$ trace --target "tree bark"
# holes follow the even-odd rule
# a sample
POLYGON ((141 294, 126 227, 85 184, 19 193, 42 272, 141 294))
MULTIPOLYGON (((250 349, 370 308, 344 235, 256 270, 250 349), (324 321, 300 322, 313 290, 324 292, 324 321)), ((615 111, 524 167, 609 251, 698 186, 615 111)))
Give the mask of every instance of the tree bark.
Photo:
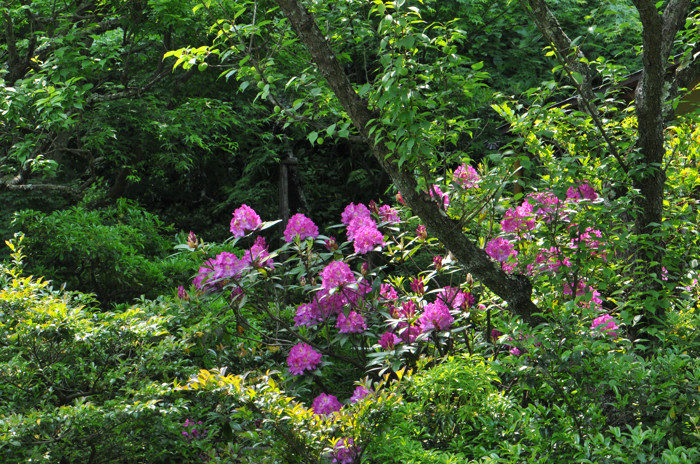
POLYGON ((543 322, 543 318, 537 314, 540 309, 531 301, 532 285, 525 276, 506 274, 496 262, 492 261, 486 253, 464 235, 458 222, 449 218, 440 207, 426 194, 418 191, 418 185, 412 173, 405 168, 400 168, 394 155, 383 142, 369 135, 369 124, 373 119, 378 125, 378 114, 370 109, 367 102, 357 94, 313 17, 298 0, 277 0, 277 3, 289 21, 363 139, 370 146, 375 157, 402 194, 407 204, 421 219, 430 233, 437 238, 450 251, 466 270, 507 303, 510 310, 532 324, 543 322))
MULTIPOLYGON (((632 0, 638 11, 643 27, 642 35, 643 45, 642 59, 643 63, 642 75, 635 91, 635 98, 638 129, 638 145, 641 155, 642 168, 633 179, 634 186, 640 191, 641 195, 637 203, 637 214, 635 228, 637 234, 650 234, 654 232, 663 219, 663 199, 666 176, 663 166, 664 149, 664 127, 663 107, 667 96, 664 91, 666 70, 673 41, 685 19, 689 8, 689 0, 672 0, 667 6, 663 14, 659 14, 654 2, 650 0, 632 0)), ((659 263, 663 254, 663 248, 656 246, 650 257, 659 263)))

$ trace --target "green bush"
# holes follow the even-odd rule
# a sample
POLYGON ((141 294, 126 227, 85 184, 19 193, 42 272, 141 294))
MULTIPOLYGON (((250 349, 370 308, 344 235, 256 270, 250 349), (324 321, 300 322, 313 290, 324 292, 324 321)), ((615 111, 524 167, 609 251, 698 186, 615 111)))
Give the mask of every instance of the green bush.
POLYGON ((133 306, 122 312, 97 312, 91 297, 76 293, 53 291, 46 281, 22 276, 16 268, 1 268, 5 276, 5 286, 0 292, 0 461, 8 463, 31 462, 185 462, 191 447, 184 443, 181 434, 181 423, 199 412, 186 407, 186 400, 172 389, 173 378, 186 378, 195 370, 183 354, 187 346, 171 334, 167 305, 133 306))
POLYGON ((27 271, 58 282, 65 282, 68 289, 94 293, 104 303, 129 301, 141 295, 152 298, 167 292, 189 277, 196 268, 196 264, 188 261, 184 255, 168 258, 172 245, 163 235, 172 232, 156 216, 125 200, 120 200, 114 206, 90 211, 80 206, 47 214, 31 210, 26 210, 16 213, 13 226, 26 234, 25 247, 27 271))

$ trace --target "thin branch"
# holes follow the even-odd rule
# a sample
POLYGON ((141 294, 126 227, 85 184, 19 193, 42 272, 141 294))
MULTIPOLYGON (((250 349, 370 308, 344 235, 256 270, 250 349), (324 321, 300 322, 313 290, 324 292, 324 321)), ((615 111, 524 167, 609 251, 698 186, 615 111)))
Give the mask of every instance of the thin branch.
POLYGON ((588 61, 579 47, 575 46, 561 27, 556 18, 543 0, 520 0, 528 13, 536 23, 540 31, 551 45, 558 60, 562 65, 569 78, 574 85, 588 113, 591 117, 596 127, 605 141, 610 152, 615 158, 625 172, 629 172, 629 167, 619 154, 616 147, 603 126, 597 106, 592 103, 596 100, 592 85, 592 71, 588 65, 588 61), (575 79, 574 72, 581 76, 581 79, 575 79))

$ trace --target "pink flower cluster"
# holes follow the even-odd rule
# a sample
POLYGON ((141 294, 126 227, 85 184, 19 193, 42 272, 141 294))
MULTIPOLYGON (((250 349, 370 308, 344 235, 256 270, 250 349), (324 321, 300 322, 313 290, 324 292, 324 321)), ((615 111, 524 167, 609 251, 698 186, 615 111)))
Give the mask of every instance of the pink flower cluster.
POLYGON ((567 268, 571 266, 571 261, 565 256, 560 248, 551 247, 548 249, 544 249, 540 250, 535 258, 535 262, 527 265, 527 269, 529 274, 548 272, 558 272, 561 266, 567 267, 567 268))
POLYGON ((541 192, 535 192, 527 195, 526 201, 533 205, 533 213, 539 218, 543 218, 546 223, 548 223, 560 216, 561 204, 563 202, 550 191, 545 191, 541 192))
POLYGON ((355 205, 354 203, 350 203, 345 209, 341 217, 342 222, 347 226, 347 235, 349 240, 353 241, 355 253, 364 254, 373 250, 378 245, 383 247, 383 234, 378 230, 376 222, 371 218, 371 214, 368 208, 362 204, 355 205))
POLYGON ((423 333, 426 333, 433 330, 443 331, 448 330, 454 321, 454 319, 450 313, 449 309, 442 300, 438 299, 436 302, 427 304, 424 309, 423 313, 419 319, 420 328, 423 333))
POLYGON ((518 252, 514 250, 514 245, 509 241, 502 237, 497 237, 488 242, 485 250, 490 257, 502 263, 508 260, 510 256, 516 256, 518 252))
POLYGON ((520 206, 507 210, 501 223, 501 230, 505 233, 513 233, 522 234, 532 230, 535 228, 535 222, 533 210, 533 205, 526 201, 524 201, 520 206))
POLYGON ((401 343, 402 339, 392 332, 387 331, 379 338, 379 343, 382 348, 386 350, 393 350, 395 346, 401 343))
POLYGON ((398 211, 394 208, 393 208, 388 205, 382 205, 378 210, 378 214, 382 222, 393 223, 399 223, 401 222, 398 211))
POLYGON ((292 348, 287 359, 289 370, 292 375, 302 375, 305 370, 312 371, 316 369, 321 361, 322 357, 322 354, 317 352, 309 345, 305 343, 299 343, 292 348))
POLYGON ((452 309, 461 309, 466 310, 473 306, 476 301, 471 293, 466 293, 455 287, 446 286, 439 290, 437 295, 437 299, 452 309))
POLYGON ((336 396, 322 393, 314 399, 312 403, 312 409, 316 415, 329 415, 340 410, 342 407, 336 396))
POLYGON ((247 205, 244 204, 234 211, 230 227, 230 230, 234 237, 239 238, 244 236, 246 231, 251 231, 257 229, 262 223, 260 218, 256 212, 247 205))
POLYGON ((591 330, 597 330, 601 332, 606 333, 613 338, 617 338, 618 334, 614 331, 620 327, 615 321, 613 317, 607 314, 606 314, 594 319, 591 326, 591 330))
POLYGON ((348 264, 342 261, 334 261, 329 264, 321 271, 322 287, 325 290, 331 290, 348 286, 356 283, 356 279, 348 264))
POLYGON ((602 231, 588 227, 585 232, 572 239, 568 247, 573 250, 580 248, 584 248, 589 251, 592 257, 598 257, 606 261, 607 257, 606 244, 603 238, 602 231))
POLYGON ((265 267, 270 269, 274 268, 274 262, 269 253, 267 245, 263 236, 258 236, 253 246, 244 253, 243 261, 250 265, 261 268, 265 267))
POLYGON ((207 260, 199 269, 198 273, 193 282, 196 288, 204 290, 223 287, 226 281, 239 278, 243 269, 250 264, 245 258, 240 259, 232 253, 226 252, 222 252, 214 258, 207 260))
POLYGON ((332 261, 320 273, 322 283, 321 288, 310 303, 303 304, 297 307, 296 314, 294 318, 295 326, 314 326, 333 315, 337 315, 336 326, 341 333, 363 333, 367 328, 367 324, 364 318, 356 309, 362 307, 361 301, 363 297, 372 291, 372 287, 368 281, 362 279, 358 282, 350 267, 344 261, 332 261), (346 305, 352 308, 347 315, 343 312, 346 305))
POLYGON ((295 326, 314 326, 323 320, 323 316, 319 310, 317 305, 307 303, 301 305, 297 308, 295 318, 294 316, 295 326))
POLYGON ((392 316, 399 321, 396 326, 402 341, 406 343, 413 343, 422 332, 417 320, 417 308, 415 302, 411 300, 404 301, 400 309, 395 307, 392 316))
POLYGON ((395 288, 391 284, 383 283, 380 287, 380 298, 386 301, 394 301, 398 299, 398 295, 395 288))
POLYGON ((344 225, 348 226, 354 219, 362 217, 370 217, 370 211, 364 204, 360 203, 356 205, 353 203, 349 203, 346 207, 341 215, 341 221, 344 225))
POLYGON ((341 464, 351 464, 356 461, 357 453, 353 438, 344 438, 339 440, 335 443, 333 451, 331 455, 331 462, 341 464))
POLYGON ((454 171, 453 180, 460 185, 463 189, 474 188, 478 188, 481 180, 478 174, 475 169, 471 166, 464 163, 454 171))
POLYGON ((301 213, 297 213, 289 219, 288 223, 283 234, 284 238, 287 243, 294 241, 297 236, 302 241, 308 238, 316 238, 319 234, 318 228, 313 221, 301 213))
POLYGON ((367 328, 367 324, 362 315, 354 311, 350 311, 346 317, 342 312, 337 316, 336 327, 339 331, 339 333, 363 333, 367 328))
POLYGON ((419 295, 423 295, 425 291, 424 281, 420 278, 411 277, 410 282, 410 287, 413 292, 419 295))
POLYGON ((352 404, 356 403, 370 395, 372 393, 370 389, 369 389, 363 385, 358 385, 355 389, 352 396, 351 395, 350 401, 352 404))
POLYGON ((245 251, 243 257, 239 259, 235 254, 228 252, 222 252, 214 258, 208 260, 199 268, 197 276, 192 280, 195 287, 201 290, 210 290, 216 288, 222 288, 228 281, 239 279, 242 275, 243 270, 250 266, 261 267, 274 268, 274 262, 269 253, 263 237, 258 237, 255 243, 250 249, 245 251))
POLYGON ((571 187, 567 190, 567 199, 576 201, 583 200, 588 200, 593 201, 597 199, 597 194, 593 188, 586 182, 571 187))
POLYGON ((207 430, 200 432, 196 427, 203 425, 202 421, 195 422, 188 419, 187 418, 182 426, 186 429, 182 431, 183 437, 188 440, 193 440, 205 438, 207 435, 207 430))

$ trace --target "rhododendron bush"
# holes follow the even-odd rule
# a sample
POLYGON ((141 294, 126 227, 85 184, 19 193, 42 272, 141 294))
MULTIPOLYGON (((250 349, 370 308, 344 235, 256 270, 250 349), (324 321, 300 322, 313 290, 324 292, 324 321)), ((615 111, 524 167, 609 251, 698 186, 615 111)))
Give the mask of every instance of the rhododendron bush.
MULTIPOLYGON (((602 422, 625 421, 624 414, 610 405, 625 403, 615 386, 599 390, 600 385, 623 382, 616 364, 632 362, 641 340, 635 340, 637 318, 618 301, 624 290, 610 276, 625 252, 614 233, 617 218, 605 217, 601 191, 590 181, 569 180, 566 186, 536 190, 526 195, 482 201, 499 188, 491 178, 484 178, 472 167, 461 165, 426 192, 449 215, 475 204, 481 205, 472 215, 481 219, 465 225, 465 232, 483 235, 482 245, 494 264, 506 272, 526 275, 534 284, 534 298, 544 310, 545 325, 531 326, 507 310, 507 305, 462 269, 459 262, 433 238, 404 204, 348 204, 330 235, 322 235, 313 220, 300 212, 280 227, 283 239, 270 234, 274 222, 246 221, 254 225, 226 245, 231 248, 205 260, 187 293, 188 305, 219 301, 232 308, 237 334, 274 350, 273 364, 287 392, 295 392, 319 423, 330 424, 353 417, 356 402, 374 398, 378 393, 367 379, 399 379, 407 371, 429 375, 454 356, 490 356, 489 382, 548 385, 536 391, 521 390, 527 399, 523 414, 535 414, 526 403, 553 405, 564 400, 566 408, 547 411, 552 420, 568 422, 578 431, 602 422), (576 419, 577 411, 590 413, 586 419, 576 419), (566 375, 553 371, 566 365, 566 375), (586 356, 596 358, 595 364, 586 362, 586 356), (266 243, 282 243, 274 250, 266 243)), ((473 417, 455 416, 447 411, 461 408, 450 395, 430 399, 411 396, 412 376, 386 390, 398 389, 408 395, 393 414, 427 426, 439 446, 453 447, 444 420, 463 430, 461 450, 493 440, 493 436, 468 432, 478 427, 473 417), (432 422, 432 408, 443 408, 440 422, 432 422), (415 408, 427 408, 421 415, 415 408)), ((334 462, 357 462, 386 454, 380 445, 349 428, 326 436, 321 455, 334 462)), ((490 387, 480 410, 501 416, 503 428, 516 419, 507 409, 519 409, 498 388, 490 387)), ((232 226, 257 215, 245 205, 234 211, 232 226)), ((680 291, 681 295, 698 293, 694 283, 680 291)), ((202 243, 197 250, 206 254, 209 244, 202 243)), ((396 427, 386 431, 397 440, 396 427)), ((380 427, 381 421, 363 427, 380 427)))

